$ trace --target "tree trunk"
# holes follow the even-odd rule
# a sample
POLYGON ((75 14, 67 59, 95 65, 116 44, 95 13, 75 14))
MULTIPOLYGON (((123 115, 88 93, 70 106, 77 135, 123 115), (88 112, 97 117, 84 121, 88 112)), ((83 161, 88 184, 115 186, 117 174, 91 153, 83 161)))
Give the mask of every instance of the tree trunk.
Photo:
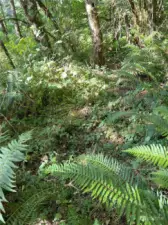
POLYGON ((29 4, 27 1, 28 0, 20 0, 20 2, 22 6, 26 16, 31 24, 36 26, 35 27, 40 31, 40 38, 38 37, 36 37, 36 40, 40 41, 43 45, 47 47, 51 50, 52 50, 48 35, 48 33, 45 28, 43 23, 40 17, 40 13, 39 13, 37 5, 35 0, 29 0, 29 4))
POLYGON ((0 20, 0 24, 2 31, 5 35, 8 40, 8 32, 5 24, 3 20, 0 20))
POLYGON ((100 26, 97 10, 94 0, 85 0, 86 11, 88 16, 88 20, 92 36, 93 45, 94 51, 94 60, 95 64, 99 65, 100 66, 104 65, 105 61, 105 60, 103 52, 103 40, 101 31, 100 26))
POLYGON ((130 42, 130 29, 131 25, 130 24, 129 17, 126 13, 124 18, 125 22, 125 28, 127 41, 130 42))
POLYGON ((150 35, 152 33, 154 29, 153 18, 153 7, 152 0, 147 0, 149 1, 146 0, 147 4, 148 19, 148 30, 150 35))
POLYGON ((15 23, 15 30, 18 37, 22 38, 21 29, 20 28, 19 23, 17 19, 16 9, 15 5, 14 0, 10 0, 11 7, 12 9, 13 17, 16 18, 15 23))
POLYGON ((158 29, 157 28, 157 26, 158 26, 163 22, 164 18, 164 13, 163 0, 152 0, 153 10, 153 20, 154 30, 158 29))
MULTIPOLYGON (((2 19, 5 19, 5 15, 2 2, 0 0, 0 8, 2 16, 2 19)), ((7 26, 7 25, 5 21, 4 22, 6 28, 7 26)))
POLYGON ((135 16, 136 22, 137 25, 140 26, 140 21, 138 11, 135 5, 135 4, 134 0, 128 0, 131 7, 131 10, 134 16, 135 16))
MULTIPOLYGON (((54 17, 50 11, 46 6, 41 0, 36 0, 39 6, 44 12, 47 17, 52 21, 54 27, 57 31, 59 38, 61 39, 63 35, 61 31, 60 30, 59 26, 56 21, 54 17)), ((65 43, 62 42, 62 46, 64 50, 68 52, 68 48, 65 43)))
POLYGON ((4 44, 2 40, 0 40, 0 45, 4 52, 9 61, 9 62, 13 69, 15 69, 15 66, 13 62, 9 52, 8 51, 8 50, 4 44))
POLYGON ((47 17, 52 21, 55 28, 57 30, 60 32, 60 31, 59 27, 54 18, 51 12, 50 11, 41 0, 36 0, 36 1, 41 9, 42 9, 47 17))
POLYGON ((0 27, 2 31, 6 37, 6 40, 9 40, 8 35, 7 25, 6 24, 4 20, 5 19, 5 15, 2 3, 0 0, 0 11, 2 12, 0 12, 2 16, 0 19, 0 27))

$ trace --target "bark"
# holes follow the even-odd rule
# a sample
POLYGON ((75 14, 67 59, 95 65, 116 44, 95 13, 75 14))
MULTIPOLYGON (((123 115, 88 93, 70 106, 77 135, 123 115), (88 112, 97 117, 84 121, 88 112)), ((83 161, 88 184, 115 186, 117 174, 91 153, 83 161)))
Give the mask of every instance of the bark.
POLYGON ((0 20, 0 23, 2 31, 5 35, 7 37, 8 36, 8 32, 5 24, 3 20, 0 20))
POLYGON ((31 25, 30 23, 24 20, 18 19, 19 18, 8 17, 10 18, 5 18, 0 20, 3 21, 3 22, 12 20, 14 21, 18 20, 16 21, 21 22, 24 24, 28 27, 31 25))
POLYGON ((144 0, 144 8, 146 12, 148 9, 147 4, 147 0, 144 0))
POLYGON ((118 41, 121 35, 121 27, 122 29, 121 24, 121 11, 116 9, 115 12, 114 16, 115 14, 114 22, 114 30, 113 39, 114 41, 118 41))
POLYGON ((54 26, 56 30, 60 31, 59 26, 55 20, 51 12, 50 11, 46 6, 41 0, 36 0, 36 1, 41 9, 42 9, 47 17, 52 21, 54 26))
POLYGON ((48 35, 44 26, 43 22, 40 17, 40 13, 39 13, 37 5, 35 0, 29 0, 29 2, 26 0, 20 0, 20 2, 22 6, 26 16, 30 23, 36 27, 40 32, 41 33, 40 38, 38 37, 36 37, 36 40, 40 41, 43 45, 47 47, 51 50, 52 50, 48 35))
POLYGON ((157 0, 152 0, 153 10, 153 20, 156 25, 157 17, 157 0))
POLYGON ((0 0, 0 11, 1 9, 2 18, 0 18, 0 27, 2 31, 6 37, 6 40, 9 40, 8 35, 7 25, 6 24, 4 20, 5 16, 5 14, 3 8, 2 2, 0 0))
POLYGON ((135 5, 135 4, 134 0, 128 0, 131 7, 132 12, 135 17, 136 21, 136 24, 140 26, 140 21, 138 11, 135 5))
MULTIPOLYGON (((41 9, 43 10, 45 14, 52 22, 54 27, 57 31, 59 38, 61 39, 63 35, 61 31, 60 30, 59 26, 56 21, 54 17, 51 12, 41 0, 36 0, 36 1, 41 9)), ((62 42, 62 46, 65 51, 68 51, 68 47, 62 42)))
POLYGON ((4 43, 1 39, 0 41, 0 45, 4 52, 9 61, 9 62, 13 69, 15 69, 15 66, 13 62, 9 52, 5 45, 4 44, 4 43))
POLYGON ((16 7, 15 6, 14 0, 10 0, 11 7, 12 9, 13 17, 16 18, 15 23, 15 30, 18 37, 22 38, 21 30, 19 24, 18 20, 17 19, 16 7))
POLYGON ((130 27, 131 27, 128 15, 126 14, 124 18, 125 20, 125 26, 126 32, 126 36, 128 43, 130 40, 130 27))
POLYGON ((153 32, 154 28, 153 19, 153 7, 152 0, 148 0, 147 2, 147 6, 148 18, 148 28, 149 34, 153 32))
POLYGON ((158 29, 157 28, 157 26, 159 26, 162 22, 164 19, 164 13, 163 0, 152 0, 153 16, 153 20, 154 30, 158 29))
MULTIPOLYGON (((3 19, 5 19, 5 15, 2 3, 0 0, 0 5, 2 16, 3 19)), ((4 20, 5 27, 7 27, 7 25, 4 20)))
POLYGON ((94 60, 95 64, 101 66, 105 64, 105 60, 103 52, 103 39, 101 31, 100 26, 97 9, 95 4, 94 0, 85 0, 86 11, 88 16, 88 20, 92 36, 93 45, 94 51, 94 60))

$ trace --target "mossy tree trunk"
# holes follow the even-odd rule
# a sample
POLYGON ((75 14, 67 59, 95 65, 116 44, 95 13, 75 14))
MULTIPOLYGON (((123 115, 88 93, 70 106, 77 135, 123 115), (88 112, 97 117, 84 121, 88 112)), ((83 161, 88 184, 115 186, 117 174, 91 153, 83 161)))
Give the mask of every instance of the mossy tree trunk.
POLYGON ((24 10, 26 16, 30 23, 36 27, 40 32, 40 36, 35 38, 42 43, 42 45, 47 47, 51 50, 52 50, 50 42, 48 35, 48 33, 45 28, 44 25, 43 20, 42 22, 41 16, 38 10, 37 4, 35 0, 28 0, 30 1, 24 0, 20 0, 20 2, 24 10))
POLYGON ((103 40, 102 33, 100 27, 99 19, 97 10, 96 5, 94 0, 85 0, 86 11, 88 16, 88 20, 92 36, 93 45, 94 53, 94 62, 95 64, 100 66, 104 65, 105 61, 103 49, 103 40))

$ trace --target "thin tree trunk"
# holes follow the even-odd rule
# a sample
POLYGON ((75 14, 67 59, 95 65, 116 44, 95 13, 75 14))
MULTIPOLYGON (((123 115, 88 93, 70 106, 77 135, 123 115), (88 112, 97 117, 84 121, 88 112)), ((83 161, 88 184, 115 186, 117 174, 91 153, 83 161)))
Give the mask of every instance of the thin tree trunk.
MULTIPOLYGON (((59 27, 52 14, 50 11, 41 0, 36 0, 36 1, 41 9, 42 9, 47 17, 52 21, 54 26, 56 30, 58 30, 59 33, 60 31, 59 27)), ((61 32, 60 35, 62 35, 61 32)))
POLYGON ((13 62, 9 52, 8 51, 8 50, 4 44, 2 40, 0 40, 0 45, 4 52, 9 61, 9 62, 13 69, 15 69, 15 66, 13 62))
POLYGON ((95 64, 99 65, 100 66, 104 65, 105 61, 105 60, 103 52, 103 40, 101 31, 100 26, 97 9, 95 4, 94 0, 85 0, 86 11, 88 16, 88 20, 92 36, 93 45, 94 51, 94 60, 95 64))
POLYGON ((5 35, 8 39, 8 32, 5 24, 3 20, 0 20, 0 23, 2 31, 5 35))
POLYGON ((128 0, 129 3, 131 7, 132 12, 135 17, 136 21, 136 24, 140 26, 140 21, 138 11, 135 5, 135 4, 134 0, 128 0))
MULTIPOLYGON (((2 15, 2 19, 5 19, 5 15, 2 3, 0 0, 0 6, 2 15)), ((5 23, 4 21, 5 27, 7 27, 6 21, 5 23)))
POLYGON ((43 23, 40 17, 40 16, 37 5, 35 0, 29 0, 29 4, 27 1, 28 0, 20 0, 20 2, 24 10, 26 16, 31 24, 35 26, 41 33, 40 39, 39 40, 36 36, 36 40, 40 41, 43 45, 47 47, 51 50, 52 50, 48 35, 46 31, 43 23))
POLYGON ((153 32, 154 28, 153 19, 153 6, 152 1, 154 0, 149 0, 147 1, 147 5, 148 19, 148 28, 149 34, 153 32))
POLYGON ((114 19, 114 30, 113 39, 114 41, 118 41, 120 37, 121 31, 121 11, 116 9, 115 13, 116 17, 114 19))
POLYGON ((130 27, 131 27, 128 15, 126 13, 124 19, 125 19, 125 23, 126 37, 128 42, 130 42, 130 27))
MULTIPOLYGON (((57 31, 59 38, 61 39, 63 35, 61 31, 60 30, 59 26, 56 21, 54 17, 50 11, 41 0, 36 0, 39 6, 44 12, 47 17, 52 21, 54 27, 57 31)), ((62 46, 65 51, 68 51, 68 47, 62 42, 62 46)))
POLYGON ((22 38, 21 30, 19 24, 19 23, 17 19, 16 7, 15 6, 14 0, 10 0, 11 7, 12 9, 13 17, 16 18, 15 23, 15 27, 16 33, 18 37, 22 38))
POLYGON ((2 31, 6 37, 6 40, 9 40, 8 36, 8 32, 6 24, 4 20, 5 18, 5 16, 2 3, 0 0, 0 8, 2 16, 2 18, 0 18, 0 26, 2 31))
POLYGON ((11 20, 16 21, 17 20, 19 22, 23 23, 26 27, 30 27, 32 25, 30 23, 24 20, 16 18, 10 17, 6 18, 0 20, 4 22, 5 25, 5 21, 10 21, 11 20))
POLYGON ((163 0, 152 0, 153 10, 153 20, 154 30, 158 29, 157 28, 157 26, 159 26, 162 22, 164 19, 164 13, 163 0))

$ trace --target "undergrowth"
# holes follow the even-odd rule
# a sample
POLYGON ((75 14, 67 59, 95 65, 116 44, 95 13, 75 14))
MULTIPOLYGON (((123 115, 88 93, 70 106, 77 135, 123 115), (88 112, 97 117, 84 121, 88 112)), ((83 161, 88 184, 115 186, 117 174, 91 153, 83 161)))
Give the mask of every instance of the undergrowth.
MULTIPOLYGON (((29 150, 24 161, 19 164, 19 169, 15 170, 17 177, 16 183, 17 193, 13 194, 8 193, 6 198, 10 201, 4 206, 7 212, 4 216, 7 224, 37 224, 41 221, 65 225, 84 225, 113 224, 120 225, 136 223, 142 225, 149 215, 149 221, 145 223, 150 225, 154 221, 164 224, 167 214, 158 207, 167 208, 167 179, 162 179, 167 174, 164 170, 157 171, 157 165, 147 165, 139 159, 134 158, 122 150, 135 148, 135 152, 128 150, 131 154, 155 163, 155 159, 148 158, 144 153, 150 151, 154 146, 148 149, 136 147, 138 146, 155 144, 159 146, 167 146, 168 125, 166 120, 168 103, 167 70, 167 40, 162 40, 158 33, 154 33, 153 36, 143 37, 144 48, 140 48, 132 44, 125 44, 109 58, 109 63, 113 60, 120 64, 117 68, 110 69, 110 67, 93 68, 70 57, 60 58, 45 57, 44 53, 40 54, 35 42, 30 38, 24 38, 16 45, 11 41, 6 45, 15 58, 17 69, 8 71, 9 66, 6 61, 1 74, 3 81, 0 85, 0 116, 2 132, 8 131, 9 135, 14 138, 25 131, 32 130, 32 137, 29 143, 29 150), (58 179, 53 176, 44 175, 43 171, 47 165, 58 165, 52 171, 63 173, 72 173, 67 177, 73 180, 58 179), (92 192, 93 197, 99 197, 100 201, 106 203, 110 208, 100 204, 97 200, 91 202, 89 191, 92 192), (150 179, 152 170, 154 173, 155 185, 150 179), (114 176, 110 182, 112 172, 117 174, 121 180, 114 176), (83 196, 75 183, 85 191, 83 196), (115 187, 116 195, 113 193, 112 186, 115 187), (151 203, 151 199, 155 202, 154 207, 151 203), (58 166, 59 162, 65 165, 58 166), (86 157, 80 158, 84 153, 86 157), (120 208, 114 207, 115 203, 120 208), (81 161, 78 165, 79 157, 81 161)), ((14 150, 13 145, 8 144, 9 148, 14 150)))

